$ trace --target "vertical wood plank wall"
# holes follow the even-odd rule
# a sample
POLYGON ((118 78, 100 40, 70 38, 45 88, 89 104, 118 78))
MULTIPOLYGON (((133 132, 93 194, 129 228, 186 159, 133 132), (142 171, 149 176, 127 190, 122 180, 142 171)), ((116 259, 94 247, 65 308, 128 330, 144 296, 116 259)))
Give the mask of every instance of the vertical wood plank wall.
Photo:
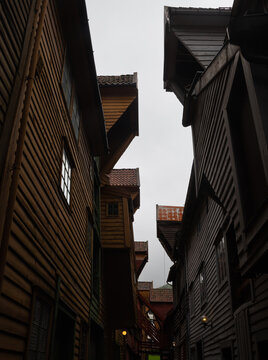
MULTIPOLYGON (((46 14, 40 49, 40 60, 44 67, 36 75, 32 96, 18 189, 15 207, 3 284, 3 293, 0 299, 1 324, 2 332, 0 336, 0 357, 7 359, 21 359, 26 347, 29 332, 33 287, 37 286, 54 300, 57 274, 61 277, 60 299, 66 303, 77 316, 75 339, 75 358, 78 358, 79 346, 80 318, 88 323, 91 292, 91 260, 86 248, 87 208, 93 212, 93 187, 90 171, 92 160, 88 142, 81 123, 78 145, 75 138, 69 115, 65 106, 60 84, 65 51, 65 45, 58 19, 55 1, 50 0, 46 14), (60 178, 64 136, 69 146, 74 165, 72 172, 71 206, 66 203, 60 188, 60 178)), ((12 88, 12 84, 19 59, 30 1, 3 1, 0 6, 4 10, 2 14, 6 28, 5 46, 1 47, 5 53, 1 58, 4 63, 4 73, 5 84, 1 84, 0 133, 3 120, 3 111, 5 111, 12 88), (19 13, 19 21, 12 17, 19 13)))

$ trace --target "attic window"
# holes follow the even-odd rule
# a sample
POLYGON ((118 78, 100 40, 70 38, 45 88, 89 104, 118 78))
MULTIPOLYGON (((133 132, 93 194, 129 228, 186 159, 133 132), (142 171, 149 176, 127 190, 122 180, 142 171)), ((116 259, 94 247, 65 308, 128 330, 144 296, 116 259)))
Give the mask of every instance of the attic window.
POLYGON ((117 216, 119 215, 119 211, 118 202, 109 202, 107 205, 107 215, 110 216, 117 216))

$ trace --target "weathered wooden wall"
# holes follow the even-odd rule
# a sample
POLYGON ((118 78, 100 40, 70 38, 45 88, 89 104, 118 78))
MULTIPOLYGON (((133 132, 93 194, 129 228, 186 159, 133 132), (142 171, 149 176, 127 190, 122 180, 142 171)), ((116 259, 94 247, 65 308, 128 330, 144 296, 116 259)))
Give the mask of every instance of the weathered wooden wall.
POLYGON ((226 96, 230 90, 233 79, 232 72, 236 59, 234 59, 220 72, 198 96, 192 127, 193 134, 195 161, 196 187, 199 192, 204 174, 222 205, 222 207, 209 197, 207 206, 205 199, 192 222, 192 228, 188 235, 186 243, 187 249, 186 255, 187 259, 187 281, 194 295, 195 305, 195 314, 190 319, 190 346, 202 339, 204 344, 203 353, 206 359, 220 357, 220 346, 224 343, 233 343, 234 359, 239 356, 239 348, 243 340, 252 352, 252 358, 256 359, 256 342, 259 334, 265 332, 268 323, 267 302, 267 294, 268 288, 266 275, 261 275, 256 279, 251 279, 253 291, 250 299, 245 299, 245 303, 233 313, 231 297, 230 278, 223 287, 218 287, 215 242, 223 231, 233 222, 239 257, 243 251, 243 236, 243 220, 239 209, 240 203, 236 170, 234 163, 231 143, 228 137, 228 128, 226 116, 226 96), (202 305, 200 299, 200 289, 198 275, 202 264, 204 264, 207 290, 207 301, 202 305), (247 340, 243 329, 235 327, 235 319, 242 312, 243 308, 247 308, 245 321, 249 324, 250 335, 247 340), (201 321, 202 314, 206 315, 211 323, 212 327, 203 328, 201 321), (259 317, 262 311, 263 317, 259 317))
MULTIPOLYGON (((61 79, 66 46, 60 25, 55 1, 51 0, 48 5, 41 41, 39 56, 39 69, 36 73, 31 100, 30 109, 24 146, 22 163, 5 270, 2 294, 0 298, 1 325, 0 344, 0 357, 7 359, 21 359, 25 351, 29 334, 31 307, 33 306, 33 286, 42 289, 53 301, 55 297, 56 281, 57 276, 61 277, 60 299, 69 306, 77 316, 75 336, 75 356, 77 360, 79 351, 80 319, 88 323, 91 293, 91 259, 86 247, 88 208, 93 214, 93 185, 89 170, 93 165, 88 140, 85 136, 81 122, 79 141, 76 142, 69 115, 65 105, 61 88, 61 79), (73 162, 70 207, 66 202, 60 188, 60 179, 64 141, 68 144, 73 162)), ((0 133, 3 125, 3 113, 7 107, 14 83, 14 77, 18 67, 29 9, 31 1, 3 1, 1 5, 1 26, 5 26, 1 49, 4 53, 1 60, 4 64, 1 89, 0 133)), ((102 319, 102 305, 98 308, 100 323, 102 319)))
POLYGON ((108 247, 116 248, 117 247, 125 247, 125 235, 124 216, 123 199, 121 196, 112 194, 102 189, 101 194, 101 239, 103 248, 108 247), (107 206, 109 202, 118 202, 118 216, 107 216, 107 206))

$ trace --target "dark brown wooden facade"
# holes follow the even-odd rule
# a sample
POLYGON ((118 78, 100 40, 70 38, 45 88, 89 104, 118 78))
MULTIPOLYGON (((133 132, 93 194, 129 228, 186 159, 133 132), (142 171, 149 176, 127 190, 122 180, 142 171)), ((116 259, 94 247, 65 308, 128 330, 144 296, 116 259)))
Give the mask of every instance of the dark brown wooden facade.
POLYGON ((185 9, 166 8, 165 41, 165 82, 167 90, 173 90, 184 105, 183 125, 192 127, 194 155, 194 164, 188 190, 181 229, 178 233, 174 251, 177 262, 170 275, 174 282, 176 291, 185 300, 184 315, 182 319, 178 310, 175 315, 176 359, 266 359, 268 344, 268 254, 267 249, 268 201, 267 105, 267 48, 261 40, 261 33, 267 33, 267 7, 262 3, 246 4, 241 1, 235 1, 233 10, 185 9), (223 38, 220 51, 211 58, 212 62, 204 63, 199 57, 211 55, 214 49, 210 42, 203 48, 196 42, 195 53, 191 47, 201 34, 218 34, 222 23, 219 18, 229 16, 226 26, 228 30, 223 38), (182 349, 182 334, 186 338, 187 350, 182 349), (197 19, 191 23, 189 19, 197 19))
POLYGON ((135 259, 135 249, 133 231, 134 212, 140 207, 140 185, 138 169, 113 169, 116 163, 120 158, 134 137, 138 135, 138 104, 137 73, 131 75, 103 76, 98 77, 105 120, 107 136, 109 144, 109 153, 101 157, 100 166, 101 190, 101 242, 103 250, 105 304, 105 339, 107 350, 106 355, 108 359, 117 359, 137 356, 138 346, 136 330, 137 316, 136 268, 135 259), (127 331, 127 335, 122 335, 122 330, 127 331))
POLYGON ((107 152, 107 143, 102 109, 100 100, 85 6, 84 1, 30 1, 1 1, 0 8, 1 39, 0 90, 1 105, 0 126, 1 161, 0 170, 0 239, 1 243, 0 258, 0 279, 1 283, 0 306, 0 359, 87 359, 91 350, 93 359, 94 353, 102 351, 103 327, 103 305, 98 255, 100 247, 98 164, 97 157, 107 152))

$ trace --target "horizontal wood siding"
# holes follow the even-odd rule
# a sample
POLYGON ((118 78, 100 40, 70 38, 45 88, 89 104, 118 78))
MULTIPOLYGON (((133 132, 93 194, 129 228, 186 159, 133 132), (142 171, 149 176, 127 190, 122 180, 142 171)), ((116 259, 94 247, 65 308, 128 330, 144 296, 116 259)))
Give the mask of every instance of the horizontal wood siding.
MULTIPOLYGON (((227 341, 231 341, 235 336, 235 329, 228 280, 223 286, 219 288, 217 276, 217 267, 214 241, 215 242, 223 225, 226 209, 234 223, 236 234, 240 229, 240 224, 238 213, 237 200, 235 196, 235 185, 233 177, 234 170, 231 164, 231 156, 227 141, 223 104, 224 96, 230 75, 229 68, 232 64, 228 64, 203 91, 198 98, 197 110, 192 129, 194 142, 197 188, 199 189, 203 175, 205 175, 222 204, 223 208, 217 204, 212 199, 208 198, 208 212, 204 201, 199 213, 193 222, 193 230, 187 247, 188 267, 188 283, 192 285, 195 302, 195 315, 190 318, 190 343, 193 344, 203 338, 204 353, 205 359, 213 359, 220 356, 220 344, 227 341), (198 275, 202 262, 205 268, 206 293, 207 299, 205 303, 201 305, 200 296, 200 288, 198 275), (207 315, 210 325, 204 329, 200 319, 203 314, 207 315)), ((237 355, 237 347, 235 343, 234 348, 235 359, 237 355)))
POLYGON ((1 29, 0 46, 0 140, 3 124, 4 124, 5 116, 15 82, 16 72, 17 72, 22 52, 28 18, 30 10, 30 1, 28 0, 17 1, 13 0, 5 0, 0 2, 0 25, 1 29))
POLYGON ((106 192, 102 191, 101 194, 101 241, 103 247, 121 248, 125 246, 125 237, 124 218, 123 205, 123 201, 122 197, 110 194, 106 192), (107 204, 110 202, 118 202, 118 206, 119 212, 118 216, 107 216, 107 204))
MULTIPOLYGON (((36 75, 32 95, 17 196, 14 213, 3 287, 3 294, 0 299, 1 325, 3 332, 0 345, 0 358, 3 350, 7 359, 21 358, 25 350, 29 332, 33 287, 39 287, 54 300, 57 274, 61 277, 60 299, 69 306, 77 316, 75 336, 75 359, 78 359, 79 349, 80 319, 88 322, 90 310, 91 286, 91 259, 86 247, 86 239, 88 215, 88 208, 93 213, 93 181, 90 170, 93 165, 88 140, 81 125, 78 145, 77 144, 69 115, 63 98, 60 84, 64 58, 65 45, 57 15, 57 9, 53 0, 51 0, 47 9, 40 47, 40 61, 43 65, 36 75), (68 146, 73 164, 71 186, 71 205, 67 204, 60 188, 60 180, 64 139, 68 146)), ((26 16, 22 16, 21 20, 12 27, 12 31, 19 31, 26 16)), ((103 304, 98 306, 99 322, 103 320, 103 304)), ((16 6, 23 7, 24 1, 16 2, 16 6)), ((23 36, 18 33, 16 37, 17 41, 23 36)))
POLYGON ((105 121, 106 129, 107 133, 111 128, 117 121, 126 111, 132 103, 136 97, 137 96, 103 96, 102 98, 102 102, 105 121))

